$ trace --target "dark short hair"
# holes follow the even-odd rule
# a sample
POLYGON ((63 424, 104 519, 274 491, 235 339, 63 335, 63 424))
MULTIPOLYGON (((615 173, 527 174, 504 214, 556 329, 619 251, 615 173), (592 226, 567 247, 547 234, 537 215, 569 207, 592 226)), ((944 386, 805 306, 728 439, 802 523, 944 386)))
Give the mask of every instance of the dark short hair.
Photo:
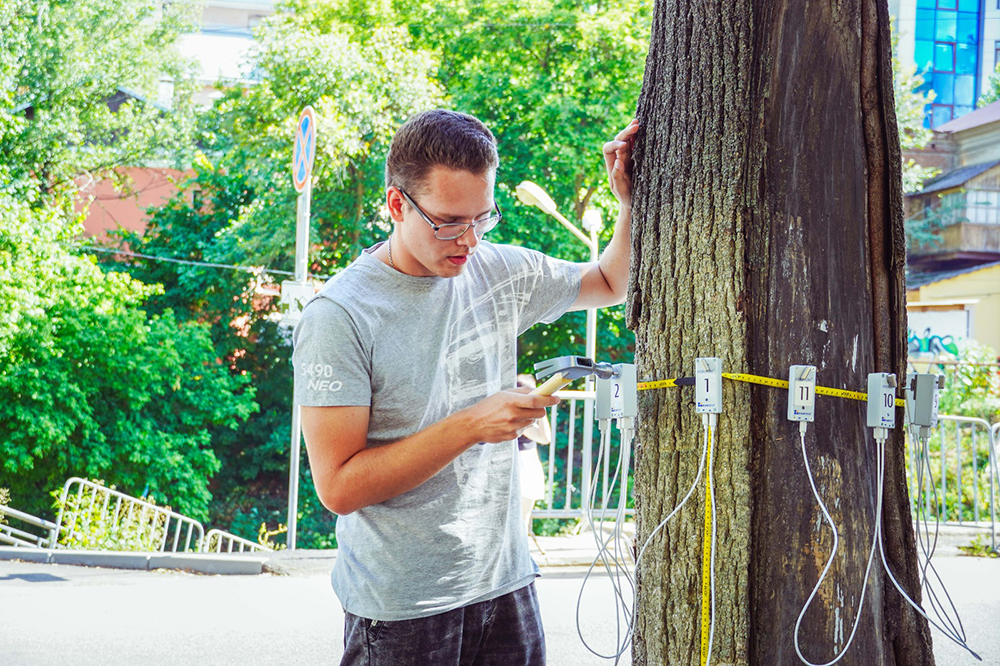
POLYGON ((499 162, 495 138, 486 125, 472 115, 441 109, 435 109, 419 113, 409 119, 395 134, 390 145, 385 167, 385 187, 395 186, 412 193, 421 193, 428 173, 435 166, 481 174, 497 167, 499 162))

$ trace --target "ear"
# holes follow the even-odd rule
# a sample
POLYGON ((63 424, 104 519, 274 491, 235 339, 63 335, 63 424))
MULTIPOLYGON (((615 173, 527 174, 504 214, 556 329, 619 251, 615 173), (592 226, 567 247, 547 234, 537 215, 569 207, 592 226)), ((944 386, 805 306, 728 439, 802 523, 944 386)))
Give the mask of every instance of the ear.
POLYGON ((391 219, 397 223, 403 221, 403 214, 402 209, 404 200, 399 190, 395 186, 391 186, 386 191, 386 203, 391 219))

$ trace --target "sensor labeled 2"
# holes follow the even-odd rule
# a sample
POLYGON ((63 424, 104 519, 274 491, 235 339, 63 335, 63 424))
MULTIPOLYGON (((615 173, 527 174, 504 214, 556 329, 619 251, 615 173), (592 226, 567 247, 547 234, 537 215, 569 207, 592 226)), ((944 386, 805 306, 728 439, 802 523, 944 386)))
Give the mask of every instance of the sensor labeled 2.
POLYGON ((798 422, 813 422, 815 418, 816 378, 817 374, 815 366, 801 365, 792 365, 789 371, 789 387, 787 416, 788 420, 798 422))

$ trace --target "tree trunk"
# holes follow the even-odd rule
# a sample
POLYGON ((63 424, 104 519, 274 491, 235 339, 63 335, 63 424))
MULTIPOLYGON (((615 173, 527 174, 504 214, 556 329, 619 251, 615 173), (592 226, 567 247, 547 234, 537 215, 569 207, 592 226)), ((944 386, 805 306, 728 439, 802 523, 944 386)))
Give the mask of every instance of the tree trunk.
MULTIPOLYGON (((816 365, 819 385, 864 391, 869 372, 895 372, 902 379, 906 362, 901 164, 893 101, 888 10, 884 0, 658 0, 638 117, 641 125, 636 146, 632 273, 628 320, 635 333, 639 377, 653 379, 693 375, 695 356, 720 356, 724 370, 787 379, 790 364, 816 365)), ((715 448, 714 481, 717 501, 716 622, 711 664, 799 664, 793 641, 795 622, 831 551, 832 536, 813 497, 803 463, 797 426, 785 420, 787 391, 727 381, 715 448)), ((856 616, 873 533, 876 502, 876 455, 862 402, 820 396, 805 442, 818 489, 841 533, 836 562, 803 620, 799 637, 804 657, 816 663, 828 662, 845 646, 856 616)), ((651 545, 640 564, 634 664, 679 666, 700 663, 704 479, 699 490, 651 545)), ((640 545, 695 480, 702 444, 702 425, 689 388, 643 391, 636 463, 637 524, 640 545)), ((891 585, 876 554, 858 633, 840 665, 933 665, 929 628, 891 585)), ((902 585, 917 601, 921 592, 905 477, 902 428, 889 436, 883 517, 887 561, 902 585)))

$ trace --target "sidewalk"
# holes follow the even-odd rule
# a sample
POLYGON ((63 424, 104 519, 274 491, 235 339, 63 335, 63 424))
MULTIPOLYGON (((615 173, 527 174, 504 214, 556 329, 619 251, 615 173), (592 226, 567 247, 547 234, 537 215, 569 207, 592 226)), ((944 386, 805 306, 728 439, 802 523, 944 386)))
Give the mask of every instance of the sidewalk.
MULTIPOLYGON (((148 570, 167 569, 214 575, 258 575, 264 573, 291 576, 325 575, 330 573, 337 554, 336 550, 304 550, 234 554, 162 553, 56 550, 21 547, 0 547, 0 560, 15 560, 40 563, 148 570)), ((541 568, 590 567, 597 557, 598 547, 593 533, 587 531, 577 534, 532 537, 529 544, 533 558, 541 568)), ((989 535, 989 529, 944 525, 939 528, 936 556, 960 556, 959 546, 969 545, 976 534, 989 535)), ((634 534, 634 523, 628 523, 623 527, 621 548, 631 551, 634 534)), ((632 554, 618 552, 620 563, 632 566, 632 554)), ((611 540, 606 526, 602 541, 611 540)))

